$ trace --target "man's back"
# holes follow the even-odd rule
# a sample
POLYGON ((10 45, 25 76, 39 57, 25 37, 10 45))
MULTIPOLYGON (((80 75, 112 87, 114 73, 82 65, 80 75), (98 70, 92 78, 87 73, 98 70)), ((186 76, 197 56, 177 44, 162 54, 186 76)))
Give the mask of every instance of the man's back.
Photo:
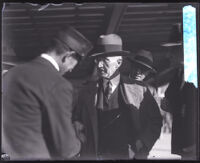
MULTIPOLYGON (((3 108, 2 147, 4 152, 10 154, 12 159, 50 159, 52 156, 56 158, 59 154, 59 151, 56 146, 58 146, 59 142, 55 142, 63 137, 62 130, 58 128, 61 123, 66 124, 66 122, 62 116, 62 112, 66 114, 66 110, 68 110, 70 115, 72 98, 71 96, 72 92, 72 85, 60 75, 51 63, 40 57, 31 62, 12 69, 4 76, 3 83, 3 108), (67 90, 69 96, 59 97, 60 92, 67 90), (58 103, 62 103, 63 100, 68 101, 68 106, 59 107, 58 103)), ((62 156, 62 150, 60 150, 61 154, 62 156)))

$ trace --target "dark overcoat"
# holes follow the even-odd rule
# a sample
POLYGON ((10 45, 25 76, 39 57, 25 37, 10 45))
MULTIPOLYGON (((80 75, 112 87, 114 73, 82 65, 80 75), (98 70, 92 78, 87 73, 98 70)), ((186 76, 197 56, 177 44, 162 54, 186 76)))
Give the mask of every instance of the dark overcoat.
MULTIPOLYGON (((178 77, 175 77, 175 78, 170 84, 165 93, 165 96, 169 102, 169 110, 166 110, 172 113, 173 118, 172 125, 172 134, 171 149, 173 154, 185 155, 183 153, 183 148, 189 147, 194 145, 196 149, 197 133, 197 122, 198 96, 198 92, 197 88, 195 88, 194 84, 189 82, 183 81, 183 85, 181 89, 180 87, 180 83, 176 78, 178 77)), ((191 157, 195 158, 195 150, 191 157)))
MULTIPOLYGON (((119 87, 119 92, 124 102, 124 108, 128 108, 130 111, 130 115, 132 126, 132 135, 135 135, 132 144, 133 145, 135 144, 134 140, 140 139, 146 146, 148 151, 150 151, 154 144, 157 139, 159 138, 161 130, 162 122, 162 118, 160 113, 159 108, 155 100, 148 89, 143 83, 130 79, 121 76, 119 87)), ((83 124, 84 128, 83 132, 86 137, 86 142, 82 144, 81 155, 84 159, 97 159, 98 147, 98 130, 97 111, 96 107, 97 97, 97 91, 99 86, 98 82, 91 82, 85 87, 80 92, 76 108, 73 115, 73 122, 77 121, 83 124)))
POLYGON ((76 136, 71 120, 72 112, 72 102, 73 88, 70 82, 63 78, 51 63, 43 58, 39 57, 30 62, 11 69, 5 75, 3 79, 3 103, 2 116, 3 120, 2 131, 2 152, 6 153, 10 156, 12 160, 59 159, 67 159, 77 154, 80 149, 80 143, 76 136))

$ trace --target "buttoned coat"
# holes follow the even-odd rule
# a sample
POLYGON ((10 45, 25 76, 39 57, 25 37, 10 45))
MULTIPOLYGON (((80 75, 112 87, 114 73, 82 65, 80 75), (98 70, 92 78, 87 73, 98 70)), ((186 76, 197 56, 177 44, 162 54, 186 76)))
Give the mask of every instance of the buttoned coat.
MULTIPOLYGON (((135 137, 133 140, 132 145, 135 145, 135 140, 140 138, 146 147, 149 152, 157 139, 159 138, 161 130, 162 122, 162 118, 160 113, 159 108, 155 100, 146 86, 142 83, 125 77, 121 77, 119 87, 119 93, 121 93, 121 97, 125 104, 123 107, 130 109, 130 114, 131 122, 133 127, 132 132, 135 137)), ((73 114, 73 122, 77 121, 83 124, 84 128, 83 132, 86 137, 86 142, 82 144, 81 152, 81 156, 85 159, 96 159, 97 154, 98 150, 98 126, 96 104, 97 100, 97 96, 98 82, 91 82, 81 90, 79 96, 76 108, 73 114)))
POLYGON ((2 131, 2 151, 10 156, 12 160, 28 160, 59 159, 67 159, 77 154, 80 149, 80 142, 77 138, 71 121, 72 111, 72 100, 73 88, 70 82, 63 78, 51 63, 43 58, 39 57, 30 62, 11 69, 7 72, 3 78, 3 99, 2 116, 3 120, 2 131))

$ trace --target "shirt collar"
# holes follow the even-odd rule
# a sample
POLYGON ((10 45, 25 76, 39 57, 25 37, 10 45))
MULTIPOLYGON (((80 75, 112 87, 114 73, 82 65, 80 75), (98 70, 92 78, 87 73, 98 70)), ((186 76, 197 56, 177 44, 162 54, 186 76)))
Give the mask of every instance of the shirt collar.
POLYGON ((49 55, 45 53, 43 53, 42 52, 41 57, 47 60, 52 63, 55 68, 59 71, 59 67, 57 63, 54 58, 49 55))
MULTIPOLYGON (((112 93, 118 85, 120 81, 120 74, 117 75, 117 76, 110 80, 110 82, 112 89, 112 93)), ((106 82, 107 84, 108 80, 106 79, 103 80, 103 84, 104 86, 106 82)))
POLYGON ((117 85, 119 84, 120 80, 120 74, 118 75, 109 81, 113 84, 112 85, 118 86, 117 85))

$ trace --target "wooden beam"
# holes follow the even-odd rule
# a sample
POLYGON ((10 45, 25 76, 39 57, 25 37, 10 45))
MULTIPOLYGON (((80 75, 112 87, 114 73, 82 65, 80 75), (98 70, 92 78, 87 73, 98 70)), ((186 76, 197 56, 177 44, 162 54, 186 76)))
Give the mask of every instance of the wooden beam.
POLYGON ((167 25, 169 26, 155 26, 147 27, 143 26, 139 27, 125 27, 127 28, 123 27, 125 28, 120 28, 120 33, 135 32, 144 32, 159 31, 166 31, 171 30, 171 25, 167 25))
POLYGON ((171 32, 169 31, 154 31, 150 32, 127 32, 127 34, 123 34, 122 36, 123 38, 123 36, 129 38, 127 37, 138 36, 147 36, 148 35, 149 37, 149 34, 151 38, 153 36, 151 35, 155 35, 166 34, 167 35, 171 32))
POLYGON ((144 7, 146 8, 142 7, 132 8, 128 7, 127 10, 126 14, 127 13, 140 13, 145 12, 143 13, 154 12, 158 12, 163 11, 161 12, 173 11, 174 10, 181 11, 181 8, 176 8, 172 9, 166 6, 165 7, 161 7, 155 6, 157 7, 144 7))
POLYGON ((126 10, 127 6, 128 5, 120 3, 118 4, 119 3, 115 4, 114 4, 113 8, 114 7, 110 18, 106 32, 107 34, 112 33, 114 33, 118 31, 119 27, 120 24, 124 14, 126 10))
POLYGON ((135 13, 133 14, 128 14, 124 15, 124 18, 127 19, 132 19, 147 18, 153 18, 158 17, 156 18, 168 17, 172 17, 170 18, 176 17, 180 17, 182 16, 182 12, 175 12, 173 13, 142 13, 138 14, 140 13, 136 14, 135 13))
POLYGON ((2 18, 2 24, 16 24, 25 23, 29 23, 29 18, 28 17, 19 19, 17 18, 11 19, 7 19, 3 17, 2 18))
POLYGON ((129 3, 128 6, 130 8, 146 8, 159 7, 159 8, 162 7, 168 7, 168 3, 129 3))
POLYGON ((151 23, 153 24, 156 23, 173 23, 171 24, 181 22, 182 19, 178 17, 173 18, 167 17, 169 18, 149 18, 133 19, 123 19, 123 23, 124 25, 127 21, 132 24, 145 24, 149 23, 147 24, 151 23))
POLYGON ((125 44, 129 43, 140 44, 144 42, 152 42, 152 41, 163 43, 163 42, 168 40, 169 34, 169 33, 164 32, 160 33, 162 32, 158 33, 147 33, 129 34, 128 36, 126 35, 120 35, 122 38, 124 44, 125 44))
POLYGON ((160 16, 156 16, 147 18, 143 17, 144 18, 140 17, 131 17, 127 18, 125 15, 124 18, 123 22, 126 21, 137 21, 135 20, 140 21, 155 21, 155 20, 159 21, 163 20, 167 21, 168 20, 172 20, 181 19, 181 17, 172 17, 166 16, 164 17, 160 16))
POLYGON ((13 46, 15 42, 13 33, 12 28, 8 27, 2 26, 2 45, 4 46, 5 44, 6 48, 8 46, 13 47, 13 46))
MULTIPOLYGON (((107 25, 109 21, 111 16, 111 11, 113 10, 113 6, 114 4, 112 3, 108 3, 110 4, 102 4, 104 8, 104 16, 102 17, 81 17, 81 19, 85 21, 90 20, 94 20, 94 18, 99 20, 102 20, 101 24, 101 28, 98 29, 96 33, 96 35, 93 35, 94 43, 93 41, 94 46, 95 47, 97 43, 97 41, 100 35, 105 34, 107 29, 107 26, 109 25, 107 25)), ((94 51, 94 47, 93 49, 91 53, 94 51)))
POLYGON ((130 12, 126 12, 125 15, 138 15, 153 14, 159 14, 157 15, 164 14, 173 14, 180 13, 183 11, 181 10, 168 10, 170 9, 162 10, 160 9, 159 11, 158 9, 156 10, 149 11, 143 10, 139 11, 135 12, 137 11, 130 12))
POLYGON ((127 22, 120 25, 121 28, 125 27, 129 28, 128 27, 132 28, 135 27, 154 27, 161 26, 159 27, 164 26, 172 26, 172 22, 168 21, 169 22, 153 22, 155 23, 147 22, 143 22, 139 23, 135 24, 137 23, 127 22))
POLYGON ((28 7, 26 6, 27 15, 30 17, 30 20, 32 24, 32 26, 34 29, 38 38, 38 40, 42 45, 41 37, 40 33, 35 22, 35 20, 34 15, 32 10, 31 12, 30 6, 28 7))
MULTIPOLYGON (((65 23, 70 22, 74 22, 75 18, 74 16, 72 17, 61 17, 57 16, 59 17, 54 18, 56 17, 37 17, 37 23, 51 22, 55 23, 53 22, 67 22, 65 23)), ((79 17, 79 21, 81 19, 82 21, 87 20, 85 21, 90 20, 98 20, 102 18, 100 17, 79 17)))

